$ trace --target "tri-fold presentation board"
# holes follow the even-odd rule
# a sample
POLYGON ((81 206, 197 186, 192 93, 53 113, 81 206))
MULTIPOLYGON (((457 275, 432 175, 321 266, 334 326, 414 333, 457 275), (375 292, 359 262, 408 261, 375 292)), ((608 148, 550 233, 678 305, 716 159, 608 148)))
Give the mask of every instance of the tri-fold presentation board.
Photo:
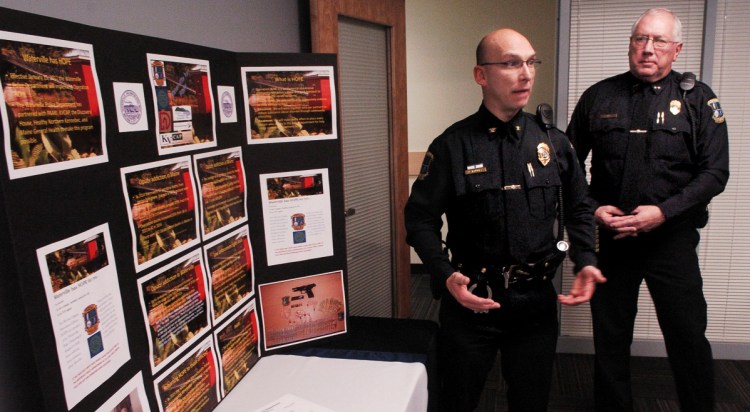
POLYGON ((342 169, 336 89, 336 55, 321 54, 236 53, 101 28, 0 8, 0 130, 3 142, 0 170, 0 222, 3 322, 2 400, 11 408, 57 411, 212 411, 262 356, 347 333, 346 270, 342 169))

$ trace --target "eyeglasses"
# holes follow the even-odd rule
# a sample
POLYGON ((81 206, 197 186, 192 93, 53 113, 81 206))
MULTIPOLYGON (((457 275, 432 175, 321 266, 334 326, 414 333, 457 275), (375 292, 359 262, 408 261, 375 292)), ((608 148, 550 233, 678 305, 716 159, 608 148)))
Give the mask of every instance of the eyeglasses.
POLYGON ((630 39, 633 44, 638 47, 645 47, 650 39, 653 43, 653 47, 657 49, 662 49, 666 48, 671 44, 680 42, 671 41, 660 38, 654 38, 644 35, 639 36, 632 36, 630 39))
POLYGON ((501 68, 509 70, 517 70, 522 68, 524 64, 533 70, 543 62, 540 60, 534 59, 530 59, 525 61, 521 60, 512 60, 500 62, 488 62, 478 64, 481 66, 493 65, 497 65, 501 66, 501 68))

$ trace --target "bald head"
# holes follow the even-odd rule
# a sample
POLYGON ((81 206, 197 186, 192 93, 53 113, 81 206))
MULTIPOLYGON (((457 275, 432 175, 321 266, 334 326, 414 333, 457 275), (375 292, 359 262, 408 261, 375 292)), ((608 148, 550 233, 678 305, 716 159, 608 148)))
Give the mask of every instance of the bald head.
POLYGON ((504 50, 508 50, 514 47, 523 46, 528 46, 528 48, 532 48, 530 43, 527 38, 515 30, 507 28, 503 28, 492 32, 484 36, 478 45, 476 51, 476 64, 480 65, 489 61, 493 61, 493 56, 497 54, 501 54, 504 50))
POLYGON ((477 48, 477 64, 474 68, 474 80, 482 88, 483 100, 483 105, 500 120, 507 121, 520 111, 528 102, 535 78, 536 54, 528 39, 513 29, 500 29, 486 35, 480 42, 477 48))

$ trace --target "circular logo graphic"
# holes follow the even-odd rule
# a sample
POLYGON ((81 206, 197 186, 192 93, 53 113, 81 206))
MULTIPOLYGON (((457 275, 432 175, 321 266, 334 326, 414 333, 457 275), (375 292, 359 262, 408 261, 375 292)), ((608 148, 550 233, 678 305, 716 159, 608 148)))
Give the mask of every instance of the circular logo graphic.
POLYGON ((221 97, 221 104, 222 112, 225 117, 231 117, 233 111, 234 105, 232 97, 228 91, 225 91, 221 97))
POLYGON ((172 126, 171 113, 167 111, 159 111, 159 131, 162 132, 170 132, 172 126))
POLYGON ((131 90, 127 90, 120 96, 120 111, 123 119, 130 124, 135 125, 140 121, 143 111, 140 100, 135 92, 131 90))

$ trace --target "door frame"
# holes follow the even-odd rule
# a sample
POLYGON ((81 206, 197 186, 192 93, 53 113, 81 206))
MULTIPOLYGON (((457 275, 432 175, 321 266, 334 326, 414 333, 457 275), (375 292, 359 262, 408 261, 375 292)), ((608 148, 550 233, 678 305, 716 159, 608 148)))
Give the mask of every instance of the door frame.
POLYGON ((389 55, 388 75, 390 132, 390 172, 392 205, 391 209, 393 260, 392 268, 393 300, 393 312, 395 317, 406 318, 410 315, 411 278, 410 273, 410 250, 405 240, 406 236, 403 211, 409 194, 408 181, 408 137, 406 84, 405 0, 310 0, 311 40, 313 53, 338 53, 339 16, 352 18, 384 26, 387 30, 388 51, 389 55))

